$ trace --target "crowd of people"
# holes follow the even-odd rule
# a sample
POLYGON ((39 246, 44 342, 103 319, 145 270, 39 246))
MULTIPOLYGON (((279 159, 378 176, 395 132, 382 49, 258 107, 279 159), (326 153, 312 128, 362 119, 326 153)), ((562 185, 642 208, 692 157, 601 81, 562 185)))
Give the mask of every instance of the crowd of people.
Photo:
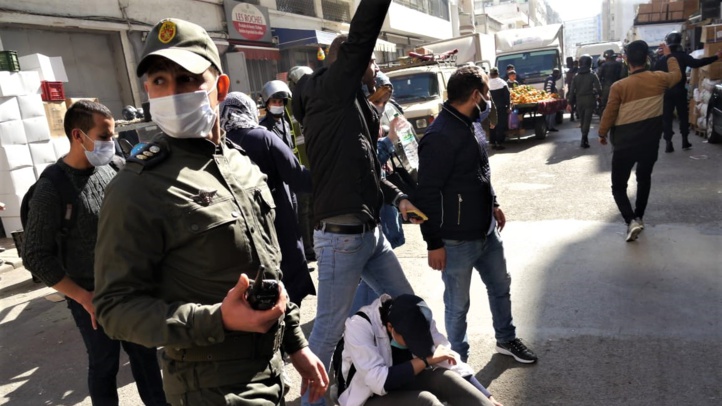
MULTIPOLYGON (((136 73, 144 80, 152 117, 163 133, 133 149, 120 172, 112 168, 114 120, 108 109, 98 102, 80 101, 69 108, 64 123, 71 151, 55 164, 77 191, 73 205, 64 206, 64 197, 49 175, 40 177, 30 203, 23 256, 28 269, 44 283, 64 294, 87 350, 89 394, 94 405, 118 404, 116 381, 120 347, 127 352, 142 401, 148 405, 281 405, 287 389, 283 362, 292 364, 302 377, 302 405, 324 405, 330 385, 336 380, 334 398, 342 405, 501 405, 477 379, 467 362, 471 352, 467 332, 471 279, 475 269, 486 288, 498 352, 528 365, 538 358, 518 336, 512 315, 509 275, 501 235, 507 220, 492 185, 488 148, 502 148, 506 119, 510 111, 509 90, 518 84, 513 65, 504 81, 494 67, 489 76, 476 66, 462 66, 447 80, 448 99, 418 145, 418 173, 412 193, 389 180, 389 163, 399 137, 395 129, 402 116, 384 117, 393 98, 393 85, 380 73, 372 53, 391 0, 362 0, 346 35, 339 35, 330 46, 326 66, 318 69, 293 68, 288 83, 273 80, 264 86, 261 97, 267 115, 259 122, 257 104, 249 95, 231 91, 215 45, 203 28, 181 19, 162 19, 149 34, 136 73), (409 282, 393 249, 403 243, 401 219, 418 224, 427 248, 428 266, 442 272, 445 336, 437 330, 431 311, 409 282), (316 315, 309 339, 302 333, 299 308, 307 295, 317 295, 316 315), (312 206, 313 240, 305 238, 303 205, 312 206), (300 162, 295 139, 304 137, 308 162, 300 162), (307 261, 310 255, 317 260, 317 288, 313 283, 307 261), (341 357, 335 380, 328 375, 336 351, 341 357), (162 347, 159 366, 156 348, 162 347)), ((640 233, 660 136, 672 127, 662 120, 662 97, 668 112, 666 90, 679 84, 682 57, 664 45, 663 73, 645 70, 647 43, 635 40, 625 51, 630 78, 618 81, 606 78, 622 70, 610 60, 599 78, 591 71, 591 58, 581 57, 578 72, 567 76, 569 99, 582 123, 582 147, 588 147, 589 124, 598 93, 605 106, 599 130, 602 145, 611 131, 613 196, 628 226, 628 242, 640 233), (639 187, 635 210, 626 195, 627 179, 635 162, 639 187)), ((562 72, 555 70, 548 85, 552 92, 562 72)))

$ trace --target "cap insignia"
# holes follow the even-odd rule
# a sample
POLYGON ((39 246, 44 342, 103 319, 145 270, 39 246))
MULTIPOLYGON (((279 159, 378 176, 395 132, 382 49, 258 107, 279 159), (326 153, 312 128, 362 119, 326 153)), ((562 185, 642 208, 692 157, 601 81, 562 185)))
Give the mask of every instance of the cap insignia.
POLYGON ((158 32, 158 37, 159 41, 165 44, 169 43, 176 35, 177 29, 176 24, 171 21, 165 21, 160 28, 158 32))

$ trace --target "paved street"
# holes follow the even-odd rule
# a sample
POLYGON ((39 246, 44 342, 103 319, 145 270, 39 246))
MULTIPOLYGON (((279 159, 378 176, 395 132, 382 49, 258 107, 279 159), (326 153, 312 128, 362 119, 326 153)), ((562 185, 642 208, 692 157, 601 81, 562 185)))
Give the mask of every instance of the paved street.
MULTIPOLYGON (((478 278, 473 278, 469 333, 472 355, 470 361, 480 379, 505 406, 530 405, 722 405, 722 351, 718 350, 722 335, 722 146, 703 143, 699 137, 692 136, 693 150, 682 151, 678 133, 674 140, 677 153, 660 155, 655 169, 644 231, 637 242, 624 243, 625 228, 612 199, 610 185, 611 148, 600 146, 593 136, 590 150, 579 149, 579 128, 566 119, 559 133, 551 133, 547 140, 524 139, 507 143, 508 148, 491 156, 493 184, 509 223, 502 233, 512 279, 513 313, 519 336, 541 357, 537 365, 516 364, 510 357, 495 354, 493 332, 483 286, 478 278)), ((45 298, 54 291, 34 285, 25 270, 17 269, 0 272, 0 404, 29 405, 90 405, 85 382, 86 361, 83 346, 64 302, 54 303, 45 298)), ((443 328, 442 284, 439 274, 426 266, 426 250, 417 227, 405 226, 407 243, 396 251, 416 292, 428 301, 443 328)), ((123 360, 119 377, 122 405, 140 405, 127 360, 123 360)), ((310 334, 316 304, 312 297, 303 303, 304 330, 310 334)), ((299 377, 292 372, 295 384, 286 401, 298 406, 299 377)), ((595 136, 598 122, 595 118, 592 131, 595 136)))

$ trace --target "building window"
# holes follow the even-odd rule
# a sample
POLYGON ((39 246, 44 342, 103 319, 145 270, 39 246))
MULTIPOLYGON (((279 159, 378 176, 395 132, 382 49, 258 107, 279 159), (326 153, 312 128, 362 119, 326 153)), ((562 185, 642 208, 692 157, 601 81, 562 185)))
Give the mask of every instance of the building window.
POLYGON ((349 23, 351 18, 350 11, 350 7, 349 3, 345 0, 322 0, 323 15, 324 19, 341 22, 349 23))
POLYGON ((313 0, 276 0, 276 6, 278 11, 280 11, 297 14, 309 16, 316 17, 313 0))
POLYGON ((397 3, 432 16, 438 17, 448 21, 450 20, 449 13, 449 0, 395 0, 397 3))

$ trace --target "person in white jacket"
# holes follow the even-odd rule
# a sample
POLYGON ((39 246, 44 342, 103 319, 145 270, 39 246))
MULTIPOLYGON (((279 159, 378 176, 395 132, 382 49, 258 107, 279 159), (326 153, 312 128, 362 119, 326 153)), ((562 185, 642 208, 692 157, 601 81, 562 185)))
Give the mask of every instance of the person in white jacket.
POLYGON ((393 299, 385 294, 370 305, 362 307, 360 311, 346 320, 344 337, 345 345, 342 355, 342 373, 346 386, 338 396, 340 406, 381 406, 388 405, 441 406, 443 401, 450 406, 470 406, 474 405, 501 406, 473 375, 473 368, 461 361, 459 355, 451 350, 449 341, 438 331, 430 309, 420 297, 408 294, 400 295, 393 299))

